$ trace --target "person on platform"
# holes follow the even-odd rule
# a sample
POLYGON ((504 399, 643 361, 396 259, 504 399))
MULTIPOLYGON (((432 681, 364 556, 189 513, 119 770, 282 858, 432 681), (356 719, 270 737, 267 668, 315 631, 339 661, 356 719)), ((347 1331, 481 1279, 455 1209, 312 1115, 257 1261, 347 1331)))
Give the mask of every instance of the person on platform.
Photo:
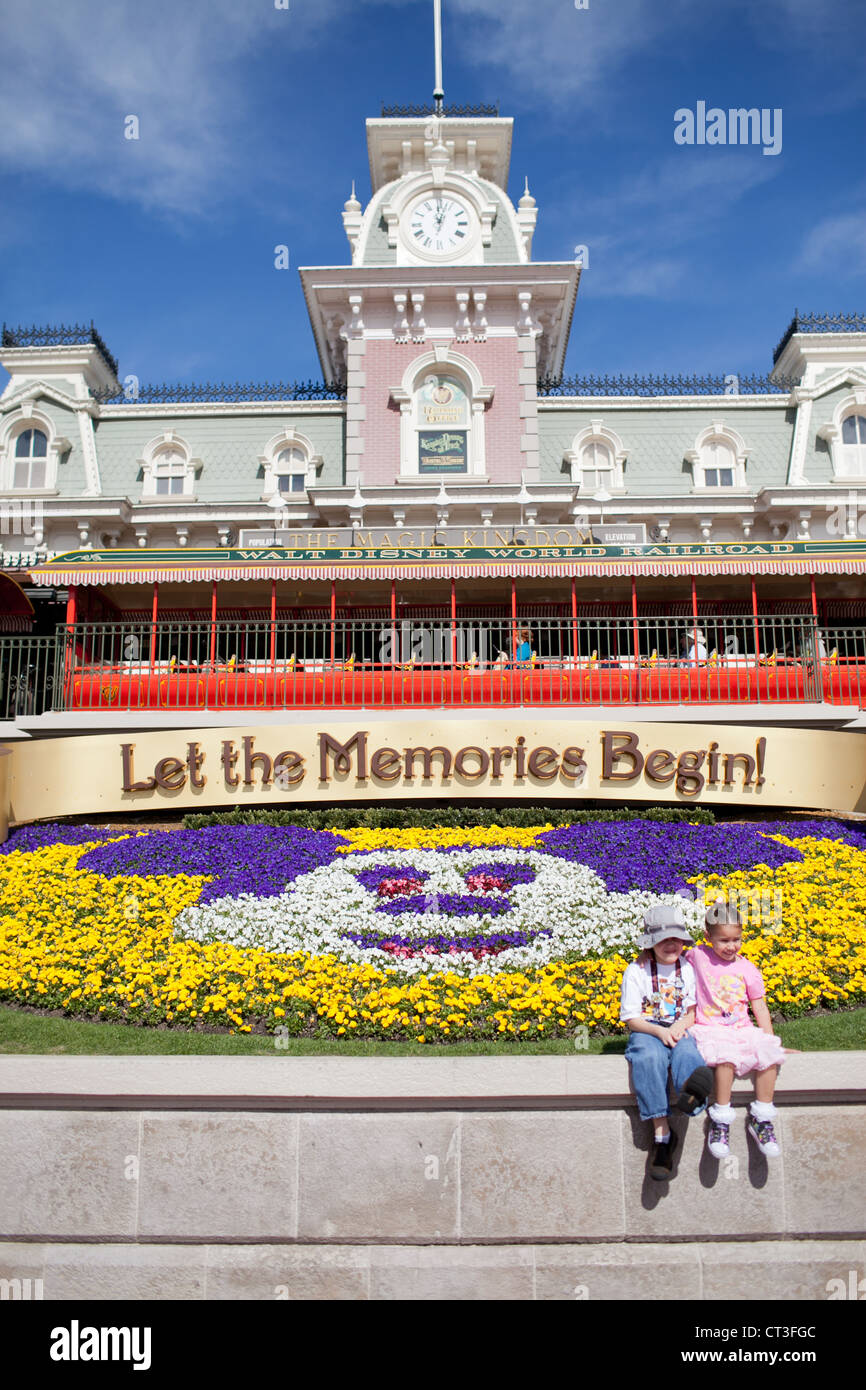
POLYGON ((694 946, 694 940, 686 930, 682 909, 677 904, 653 906, 643 915, 644 933, 638 938, 639 956, 625 971, 622 986, 620 1019, 630 1029, 626 1052, 641 1119, 653 1125, 653 1147, 649 1170, 652 1178, 661 1181, 669 1179, 678 1138, 669 1125, 669 1083, 678 1093, 677 1108, 690 1117, 703 1111, 712 1086, 712 1075, 688 1031, 695 1020, 695 975, 687 960, 681 959, 685 946, 694 946))
POLYGON ((729 1136, 735 1113, 730 1103, 734 1075, 741 1077, 755 1072, 755 1098, 751 1103, 747 1130, 765 1156, 777 1157, 781 1150, 772 1124, 777 1114, 773 1101, 778 1069, 785 1057, 781 1039, 775 1035, 766 1002, 763 979, 757 967, 739 954, 742 943, 742 921, 737 909, 721 899, 706 912, 707 943, 699 945, 688 955, 696 977, 696 1019, 689 1032, 709 1066, 714 1069, 715 1101, 709 1111, 708 1149, 715 1158, 726 1157, 730 1151, 729 1136))
POLYGON ((705 635, 700 629, 696 629, 689 639, 687 657, 687 662, 692 665, 707 663, 708 653, 705 635))
POLYGON ((532 658, 531 633, 529 627, 522 627, 517 629, 515 644, 515 665, 525 665, 530 663, 532 658))

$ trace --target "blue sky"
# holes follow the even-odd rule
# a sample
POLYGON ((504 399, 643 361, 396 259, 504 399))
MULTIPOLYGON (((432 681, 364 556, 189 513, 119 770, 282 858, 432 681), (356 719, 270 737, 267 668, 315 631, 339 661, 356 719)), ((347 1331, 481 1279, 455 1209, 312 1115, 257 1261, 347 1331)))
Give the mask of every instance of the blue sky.
MULTIPOLYGON (((143 381, 289 380, 320 376, 296 267, 349 261, 340 213, 354 177, 363 201, 369 194, 364 122, 384 102, 425 102, 433 89, 432 0, 289 0, 289 9, 261 0, 0 0, 0 50, 5 55, 0 105, 0 317, 10 324, 94 321, 121 366, 143 381), (291 269, 274 269, 274 246, 289 246, 291 269), (140 140, 124 140, 124 118, 138 116, 140 140)), ((515 121, 510 193, 519 197, 526 174, 540 209, 534 259, 570 260, 578 243, 589 246, 567 361, 568 372, 764 371, 794 309, 866 311, 866 194, 863 59, 866 5, 856 0, 592 0, 580 11, 571 0, 444 0, 446 101, 498 103, 515 121), (677 146, 674 112, 702 101, 717 107, 782 108, 782 153, 764 156, 760 146, 677 146)))

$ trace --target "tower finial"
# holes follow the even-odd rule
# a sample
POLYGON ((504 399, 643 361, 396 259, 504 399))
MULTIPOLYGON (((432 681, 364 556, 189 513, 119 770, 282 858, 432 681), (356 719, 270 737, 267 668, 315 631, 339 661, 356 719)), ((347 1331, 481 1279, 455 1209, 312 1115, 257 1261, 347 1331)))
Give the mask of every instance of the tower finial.
POLYGON ((441 0, 434 0, 434 43, 435 65, 435 85, 434 92, 435 112, 437 116, 443 116, 443 107, 444 95, 442 69, 442 25, 441 0))

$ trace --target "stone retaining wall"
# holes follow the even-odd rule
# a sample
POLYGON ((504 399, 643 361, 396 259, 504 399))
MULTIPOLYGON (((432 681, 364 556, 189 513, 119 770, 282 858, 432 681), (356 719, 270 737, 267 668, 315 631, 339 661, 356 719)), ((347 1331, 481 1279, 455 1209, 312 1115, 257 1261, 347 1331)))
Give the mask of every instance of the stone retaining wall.
POLYGON ((739 1087, 731 1159, 715 1162, 703 1146, 704 1121, 674 1120, 683 1141, 673 1182, 657 1184, 646 1175, 648 1136, 624 1087, 626 1068, 621 1057, 483 1059, 3 1058, 0 1066, 0 1279, 43 1279, 44 1297, 273 1298, 827 1298, 831 1280, 866 1275, 866 1053, 792 1056, 779 1092, 781 1159, 765 1161, 745 1134, 746 1088, 739 1087))

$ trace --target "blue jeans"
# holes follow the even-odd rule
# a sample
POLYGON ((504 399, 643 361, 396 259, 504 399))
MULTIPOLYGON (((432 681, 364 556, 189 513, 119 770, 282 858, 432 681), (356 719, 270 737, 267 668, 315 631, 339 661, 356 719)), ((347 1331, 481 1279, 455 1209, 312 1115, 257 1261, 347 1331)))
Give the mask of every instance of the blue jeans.
MULTIPOLYGON (((638 1103, 639 1114, 644 1121, 669 1115, 669 1082, 672 1081, 675 1090, 678 1094, 692 1072, 705 1064, 696 1044, 687 1034, 671 1049, 655 1035, 631 1031, 625 1055, 631 1066, 633 1084, 638 1103)), ((693 1113, 699 1113, 707 1106, 704 1101, 693 1113)))

